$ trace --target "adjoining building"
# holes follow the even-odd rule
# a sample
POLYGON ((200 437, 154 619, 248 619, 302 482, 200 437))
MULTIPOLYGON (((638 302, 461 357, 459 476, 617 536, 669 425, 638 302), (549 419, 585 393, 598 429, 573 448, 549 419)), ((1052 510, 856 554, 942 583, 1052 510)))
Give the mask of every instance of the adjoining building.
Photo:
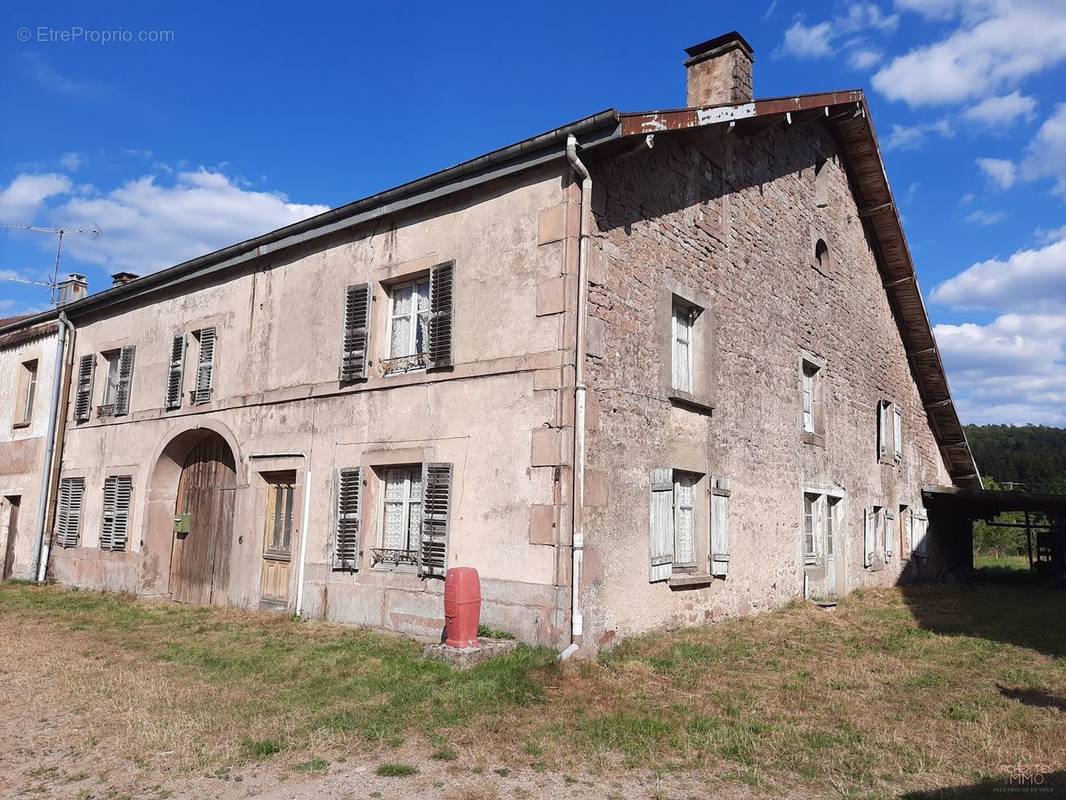
MULTIPOLYGON (((923 508, 923 487, 981 485, 948 389, 863 94, 857 90, 753 101, 751 47, 734 32, 687 50, 687 109, 634 113, 607 110, 377 195, 63 305, 74 330, 51 532, 50 576, 63 583, 195 602, 281 610, 426 636, 440 635, 443 573, 449 566, 475 566, 481 574, 485 622, 536 643, 592 649, 649 629, 710 621, 777 606, 799 596, 824 597, 943 574, 962 558, 923 508)), ((54 321, 52 312, 0 329, 0 337, 54 321)))

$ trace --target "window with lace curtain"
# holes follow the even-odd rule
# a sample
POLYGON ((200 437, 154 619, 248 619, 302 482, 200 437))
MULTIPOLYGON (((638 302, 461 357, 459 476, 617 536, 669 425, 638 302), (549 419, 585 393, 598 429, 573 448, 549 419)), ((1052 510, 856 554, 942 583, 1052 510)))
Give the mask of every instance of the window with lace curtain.
POLYGON ((422 511, 422 465, 388 468, 384 473, 382 484, 382 530, 379 560, 388 563, 415 563, 419 549, 422 511))
POLYGON ((426 367, 425 358, 429 336, 428 328, 431 308, 430 301, 430 280, 428 276, 411 282, 390 287, 390 302, 389 359, 396 362, 393 369, 419 369, 426 367))

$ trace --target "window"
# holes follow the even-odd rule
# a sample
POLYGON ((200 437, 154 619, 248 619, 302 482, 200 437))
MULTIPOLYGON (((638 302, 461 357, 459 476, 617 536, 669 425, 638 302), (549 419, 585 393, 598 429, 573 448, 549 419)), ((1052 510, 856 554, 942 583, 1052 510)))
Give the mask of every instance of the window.
POLYGON ((61 478, 58 492, 54 539, 57 546, 65 548, 73 548, 78 546, 80 533, 81 514, 83 503, 85 484, 84 478, 61 478))
MULTIPOLYGON (((431 268, 429 276, 389 287, 388 357, 380 364, 384 374, 452 366, 453 299, 454 263, 447 262, 431 268)), ((358 332, 358 308, 350 319, 346 312, 346 338, 350 321, 352 331, 358 332)), ((359 337, 355 335, 351 351, 346 339, 345 352, 357 353, 359 337)), ((365 348, 365 336, 362 341, 365 348)))
POLYGON ((18 405, 15 424, 23 426, 29 424, 32 420, 33 405, 35 396, 38 370, 38 360, 30 360, 22 364, 19 380, 19 386, 17 398, 18 405))
POLYGON ((389 359, 406 359, 405 366, 397 368, 416 369, 425 366, 424 355, 428 339, 428 326, 430 311, 429 278, 392 287, 390 291, 390 336, 389 359))
POLYGON ((878 404, 878 459, 884 463, 891 463, 898 464, 902 460, 903 448, 903 416, 900 407, 888 400, 881 400, 878 404))
POLYGON ((692 378, 692 330, 696 312, 690 307, 674 302, 672 312, 672 370, 673 377, 672 384, 674 389, 685 392, 691 392, 693 383, 692 378))
POLYGON ((802 516, 802 551, 805 566, 814 566, 820 564, 831 564, 837 548, 837 538, 840 534, 842 506, 844 496, 839 488, 830 490, 810 488, 803 491, 802 516))
POLYGON ((822 527, 820 517, 821 499, 819 495, 805 492, 803 498, 803 548, 804 562, 809 565, 816 563, 818 554, 817 547, 817 536, 822 527))
POLYGON ((866 511, 864 534, 864 566, 869 567, 880 568, 884 563, 885 520, 886 509, 880 506, 873 506, 866 511))
POLYGON ((725 576, 728 571, 729 556, 728 501, 731 493, 728 479, 717 479, 710 488, 710 503, 703 474, 657 467, 650 472, 650 534, 649 539, 650 581, 655 582, 686 575, 685 583, 705 577, 708 583, 711 575, 725 576))
POLYGON ((815 249, 815 261, 818 271, 822 274, 828 276, 831 268, 829 248, 823 239, 819 239, 816 244, 815 249))
POLYGON ((822 382, 823 370, 821 365, 806 357, 801 359, 801 396, 802 430, 806 441, 810 443, 819 442, 818 438, 824 434, 824 411, 822 382))
POLYGON ((914 556, 920 559, 924 559, 928 557, 928 524, 927 518, 923 510, 915 509, 910 513, 910 541, 914 556))
POLYGON ((214 380, 215 353, 217 344, 216 328, 211 327, 196 331, 194 335, 199 345, 196 382, 192 395, 193 404, 201 404, 209 402, 213 394, 214 380))
POLYGON ((102 523, 99 544, 102 551, 121 552, 126 550, 129 513, 131 505, 132 487, 132 476, 110 476, 105 478, 103 500, 102 523))
POLYGON ((265 473, 267 501, 264 540, 264 552, 268 555, 287 559, 291 552, 294 511, 293 503, 296 477, 294 472, 265 473))
POLYGON ((893 405, 893 439, 894 459, 897 464, 902 460, 902 447, 903 437, 902 430, 903 418, 901 408, 897 405, 893 405))
POLYGON ((452 469, 450 462, 382 468, 380 480, 380 547, 371 549, 372 565, 412 565, 417 567, 420 575, 426 577, 445 577, 447 541, 450 522, 450 504, 452 469))
POLYGON ((107 364, 107 378, 104 390, 102 404, 96 411, 99 417, 121 416, 128 414, 135 358, 135 347, 129 346, 102 354, 107 364))

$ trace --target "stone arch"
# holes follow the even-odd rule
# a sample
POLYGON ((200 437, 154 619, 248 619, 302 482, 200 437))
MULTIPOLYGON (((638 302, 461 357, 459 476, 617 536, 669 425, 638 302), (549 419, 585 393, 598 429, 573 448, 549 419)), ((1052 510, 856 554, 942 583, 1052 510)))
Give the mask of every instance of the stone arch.
POLYGON ((235 437, 228 427, 216 421, 204 419, 169 432, 161 440, 155 449, 147 479, 146 503, 141 525, 142 559, 141 592, 146 595, 167 595, 170 591, 170 569, 174 540, 173 528, 175 500, 183 468, 190 453, 208 437, 217 436, 227 445, 234 461, 238 487, 242 482, 242 457, 235 437))

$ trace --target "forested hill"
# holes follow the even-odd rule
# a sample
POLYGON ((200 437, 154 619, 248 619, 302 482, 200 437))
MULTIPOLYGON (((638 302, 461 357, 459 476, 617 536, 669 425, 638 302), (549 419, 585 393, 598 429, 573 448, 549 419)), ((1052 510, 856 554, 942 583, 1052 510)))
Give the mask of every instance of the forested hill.
POLYGON ((968 425, 964 428, 981 475, 992 476, 999 485, 1009 482, 1020 482, 1028 492, 1066 494, 1066 429, 1042 426, 968 425))

